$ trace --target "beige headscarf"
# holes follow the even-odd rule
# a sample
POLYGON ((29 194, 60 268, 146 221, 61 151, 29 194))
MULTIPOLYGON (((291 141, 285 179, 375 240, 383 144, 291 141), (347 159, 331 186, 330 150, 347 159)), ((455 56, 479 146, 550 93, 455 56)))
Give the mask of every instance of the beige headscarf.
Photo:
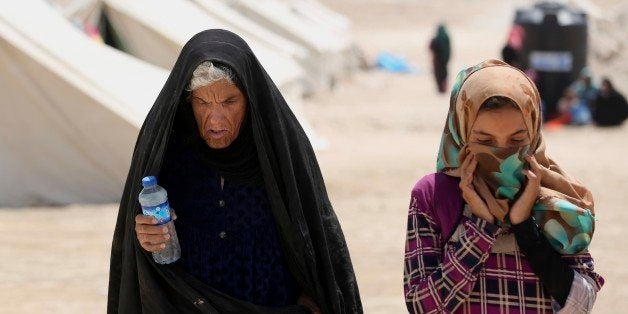
MULTIPOLYGON (((486 202, 491 213, 501 222, 506 221, 509 209, 519 191, 524 187, 521 183, 505 187, 515 193, 503 193, 503 189, 499 191, 500 173, 509 165, 504 163, 508 157, 513 167, 524 162, 523 158, 528 152, 533 154, 543 169, 540 195, 534 208, 534 216, 548 239, 560 253, 575 253, 587 247, 593 233, 593 199, 589 190, 576 180, 567 175, 555 162, 546 156, 544 140, 540 129, 542 121, 539 94, 534 84, 523 72, 499 60, 489 60, 460 72, 452 91, 449 111, 441 142, 437 163, 437 170, 453 176, 461 176, 458 167, 470 150, 482 154, 485 159, 497 160, 496 165, 488 166, 497 168, 476 172, 473 183, 478 193, 486 202), (520 109, 531 141, 530 146, 518 151, 479 149, 467 141, 483 102, 494 96, 508 97, 520 109)), ((513 178, 518 176, 523 184, 524 177, 519 173, 513 173, 513 178)), ((482 158, 477 159, 482 164, 482 158)))

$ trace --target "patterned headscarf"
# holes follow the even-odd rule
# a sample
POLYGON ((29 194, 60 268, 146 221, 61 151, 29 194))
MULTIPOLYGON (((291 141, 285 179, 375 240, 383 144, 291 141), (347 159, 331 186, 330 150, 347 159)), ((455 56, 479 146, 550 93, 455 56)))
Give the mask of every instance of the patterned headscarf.
POLYGON ((437 162, 437 171, 446 173, 453 176, 460 176, 459 166, 470 151, 474 152, 479 162, 474 178, 473 184, 478 193, 486 202, 492 215, 501 223, 506 222, 509 209, 523 189, 525 177, 520 173, 525 165, 525 155, 533 154, 543 170, 540 194, 533 209, 536 222, 555 249, 561 253, 572 254, 584 250, 588 245, 593 234, 594 225, 593 210, 593 199, 589 190, 576 180, 570 177, 552 160, 546 156, 544 140, 540 129, 541 125, 540 97, 535 85, 523 72, 499 60, 488 60, 460 72, 457 77, 451 94, 450 107, 441 141, 437 162), (468 142, 472 128, 480 111, 482 104, 488 99, 496 96, 505 97, 511 100, 521 112, 531 141, 529 146, 512 149, 503 149, 490 147, 468 142), (480 167, 483 159, 495 165, 480 167))

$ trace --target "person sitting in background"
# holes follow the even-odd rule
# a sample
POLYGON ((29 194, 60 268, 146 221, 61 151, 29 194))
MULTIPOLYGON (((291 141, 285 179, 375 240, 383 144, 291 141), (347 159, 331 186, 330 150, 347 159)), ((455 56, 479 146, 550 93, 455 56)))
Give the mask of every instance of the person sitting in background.
POLYGON ((559 113, 558 117, 547 122, 547 125, 551 126, 556 125, 585 125, 591 123, 591 113, 588 105, 581 99, 577 95, 576 91, 568 87, 564 92, 563 97, 560 98, 557 107, 559 113))
POLYGON ((570 89, 574 90, 578 98, 584 101, 587 106, 591 107, 593 103, 596 99, 598 94, 598 88, 594 85, 592 71, 586 67, 581 70, 580 74, 579 79, 574 82, 570 87, 570 89))
POLYGON ((622 124, 628 117, 628 104, 625 97, 616 90, 611 82, 608 78, 604 78, 600 87, 600 90, 593 106, 593 119, 598 126, 617 126, 622 124))

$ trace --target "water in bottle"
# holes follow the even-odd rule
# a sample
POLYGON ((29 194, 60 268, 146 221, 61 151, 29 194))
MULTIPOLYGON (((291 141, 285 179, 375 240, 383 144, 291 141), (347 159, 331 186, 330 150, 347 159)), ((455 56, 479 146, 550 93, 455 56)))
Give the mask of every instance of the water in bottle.
POLYGON ((171 218, 169 205, 166 190, 157 184, 157 179, 153 176, 147 176, 142 179, 143 189, 139 195, 139 201, 142 207, 143 214, 157 218, 157 225, 164 225, 168 227, 170 237, 166 242, 165 248, 159 252, 153 253, 153 257, 156 263, 163 264, 169 264, 174 262, 180 258, 181 252, 174 224, 171 218))

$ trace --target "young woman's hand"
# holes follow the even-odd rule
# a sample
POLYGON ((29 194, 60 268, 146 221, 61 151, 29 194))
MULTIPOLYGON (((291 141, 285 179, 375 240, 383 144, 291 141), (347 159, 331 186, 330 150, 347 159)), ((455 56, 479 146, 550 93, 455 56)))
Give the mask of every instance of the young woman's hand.
POLYGON ((494 217, 490 212, 487 205, 476 191, 473 185, 473 179, 475 170, 477 166, 477 160, 474 154, 468 154, 465 158, 460 168, 461 174, 461 180, 459 185, 462 191, 463 198, 470 208, 474 215, 491 223, 494 223, 494 217))
POLYGON ((528 180, 524 191, 511 208, 509 214, 509 219, 512 224, 518 224, 526 220, 531 214, 532 209, 538 198, 540 190, 540 186, 542 178, 543 170, 536 160, 534 156, 529 156, 525 158, 531 166, 531 170, 523 170, 528 180))
MULTIPOLYGON (((157 221, 154 217, 140 214, 135 217, 136 224, 135 229, 138 240, 144 250, 155 253, 162 251, 166 247, 166 242, 170 237, 167 225, 156 225, 157 221)), ((172 209, 171 210, 172 220, 176 220, 176 215, 172 209)))

